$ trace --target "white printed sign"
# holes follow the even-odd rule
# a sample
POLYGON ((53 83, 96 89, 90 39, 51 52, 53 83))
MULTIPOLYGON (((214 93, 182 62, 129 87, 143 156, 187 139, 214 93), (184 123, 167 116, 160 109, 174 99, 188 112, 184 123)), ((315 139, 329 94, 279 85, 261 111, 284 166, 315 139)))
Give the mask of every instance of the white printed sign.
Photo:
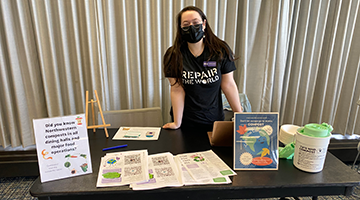
POLYGON ((53 118, 37 119, 33 120, 34 129, 39 167, 41 182, 45 182, 60 179, 81 175, 92 173, 91 159, 90 155, 89 144, 86 125, 85 115, 83 114, 53 118))

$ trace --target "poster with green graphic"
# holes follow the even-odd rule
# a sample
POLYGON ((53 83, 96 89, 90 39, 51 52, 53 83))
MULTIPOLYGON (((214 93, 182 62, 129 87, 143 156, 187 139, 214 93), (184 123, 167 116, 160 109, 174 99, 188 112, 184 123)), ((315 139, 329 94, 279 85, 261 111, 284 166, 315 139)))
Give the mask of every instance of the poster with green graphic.
POLYGON ((279 125, 278 114, 277 112, 261 113, 254 112, 250 113, 234 113, 234 170, 278 170, 278 145, 279 147, 278 138, 278 129, 279 125))

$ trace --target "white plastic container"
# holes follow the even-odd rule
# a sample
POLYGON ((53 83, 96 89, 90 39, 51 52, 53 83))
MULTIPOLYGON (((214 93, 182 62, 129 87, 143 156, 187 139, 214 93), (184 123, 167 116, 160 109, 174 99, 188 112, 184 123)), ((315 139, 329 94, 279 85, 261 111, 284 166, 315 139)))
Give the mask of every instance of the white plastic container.
POLYGON ((325 161, 327 150, 331 137, 331 133, 328 132, 325 137, 323 136, 319 137, 314 136, 305 134, 298 131, 302 128, 299 128, 295 136, 295 150, 294 154, 293 161, 294 166, 301 170, 314 173, 322 171, 325 161))
POLYGON ((297 131, 300 127, 296 125, 289 124, 285 124, 281 126, 280 130, 280 134, 279 138, 280 142, 281 142, 285 145, 286 145, 290 143, 294 142, 296 133, 297 131))

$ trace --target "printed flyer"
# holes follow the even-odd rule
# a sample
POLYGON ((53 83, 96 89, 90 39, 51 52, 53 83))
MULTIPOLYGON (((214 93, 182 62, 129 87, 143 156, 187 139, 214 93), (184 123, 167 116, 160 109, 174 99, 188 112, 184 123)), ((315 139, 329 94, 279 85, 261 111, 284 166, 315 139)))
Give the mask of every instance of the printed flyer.
POLYGON ((161 128, 159 127, 120 127, 112 139, 115 140, 158 140, 160 134, 161 128))
POLYGON ((135 190, 145 190, 161 188, 166 187, 179 187, 183 185, 180 175, 172 154, 169 152, 164 153, 154 154, 148 156, 148 169, 149 179, 150 180, 132 184, 129 186, 135 190))
POLYGON ((235 113, 234 116, 235 123, 234 124, 234 170, 278 170, 278 126, 278 112, 260 113, 251 112, 253 113, 235 113))
POLYGON ((101 160, 98 177, 97 183, 97 187, 101 187, 120 186, 149 180, 148 171, 148 154, 147 150, 138 150, 136 151, 128 151, 113 153, 109 153, 102 157, 101 160))
POLYGON ((85 115, 83 114, 77 115, 33 120, 34 131, 35 135, 37 153, 41 182, 45 182, 81 175, 92 173, 91 159, 90 154, 85 115))
POLYGON ((180 162, 186 169, 192 177, 194 179, 198 181, 204 180, 208 181, 211 178, 214 182, 223 183, 227 183, 228 180, 224 177, 229 176, 233 176, 237 174, 229 167, 228 167, 226 163, 211 150, 207 151, 181 154, 175 155, 180 162))

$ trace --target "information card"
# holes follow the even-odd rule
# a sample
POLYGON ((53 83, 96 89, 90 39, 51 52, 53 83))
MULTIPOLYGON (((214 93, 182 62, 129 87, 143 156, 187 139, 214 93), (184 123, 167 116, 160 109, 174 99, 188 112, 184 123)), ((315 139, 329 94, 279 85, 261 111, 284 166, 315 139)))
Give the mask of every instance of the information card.
POLYGON ((91 159, 85 117, 84 113, 79 115, 68 116, 52 118, 38 119, 33 120, 34 129, 37 153, 40 175, 41 182, 45 182, 60 179, 92 173, 91 159))
POLYGON ((234 170, 277 170, 278 168, 278 113, 273 112, 265 113, 248 113, 235 113, 234 132, 234 170))

